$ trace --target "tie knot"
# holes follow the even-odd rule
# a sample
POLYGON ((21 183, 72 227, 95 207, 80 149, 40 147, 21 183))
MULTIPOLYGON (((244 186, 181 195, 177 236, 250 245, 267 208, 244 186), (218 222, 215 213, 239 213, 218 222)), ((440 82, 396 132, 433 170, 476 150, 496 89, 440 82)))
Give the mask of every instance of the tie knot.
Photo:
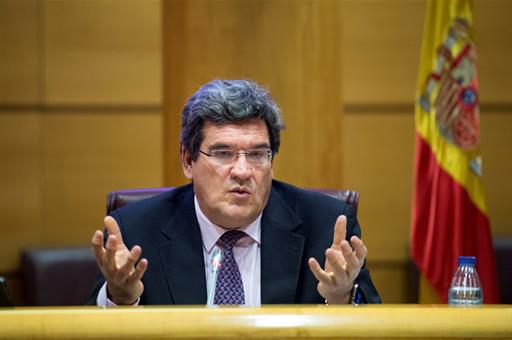
POLYGON ((219 238, 225 243, 227 249, 228 248, 232 248, 235 243, 239 240, 247 235, 245 232, 238 230, 231 230, 226 232, 219 238))

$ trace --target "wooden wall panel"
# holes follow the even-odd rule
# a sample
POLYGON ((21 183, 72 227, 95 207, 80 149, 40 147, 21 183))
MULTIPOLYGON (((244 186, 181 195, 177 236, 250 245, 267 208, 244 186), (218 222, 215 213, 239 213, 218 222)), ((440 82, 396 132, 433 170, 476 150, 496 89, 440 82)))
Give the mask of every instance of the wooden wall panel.
POLYGON ((129 2, 111 1, 0 1, 0 166, 2 238, 0 250, 0 274, 17 275, 21 249, 34 246, 51 246, 88 245, 93 231, 102 227, 106 193, 113 189, 162 185, 161 78, 160 1, 129 2))
MULTIPOLYGON (((423 26, 425 1, 361 1, 345 1, 343 5, 342 17, 343 21, 343 91, 345 104, 360 103, 409 103, 414 96, 423 26)), ((512 33, 512 27, 509 23, 509 15, 512 10, 512 2, 500 0, 474 0, 475 35, 478 57, 478 69, 481 83, 480 96, 484 103, 501 103, 510 102, 510 95, 512 91, 511 68, 507 66, 512 58, 512 48, 509 37, 512 33)))
POLYGON ((415 303, 417 292, 416 288, 411 280, 411 270, 410 263, 394 262, 382 263, 371 261, 369 268, 370 272, 375 285, 384 304, 415 303))
POLYGON ((0 1, 0 189, 0 229, 2 233, 0 240, 0 273, 15 270, 18 264, 20 250, 26 246, 39 244, 41 236, 37 227, 42 215, 42 204, 40 194, 41 175, 40 118, 36 106, 40 96, 39 87, 38 26, 38 5, 36 1, 0 1))
POLYGON ((44 118, 43 152, 45 156, 43 163, 44 182, 43 199, 45 203, 43 223, 41 227, 42 242, 46 245, 87 245, 95 229, 102 228, 103 217, 105 213, 106 195, 109 191, 129 188, 161 186, 162 181, 161 144, 161 118, 159 114, 150 114, 145 112, 124 114, 116 113, 87 112, 82 114, 56 113, 47 113, 44 118))
POLYGON ((425 5, 424 1, 343 1, 343 29, 343 64, 342 75, 344 104, 348 105, 356 103, 367 105, 372 104, 382 104, 411 103, 414 95, 421 43, 425 5))
POLYGON ((38 28, 39 19, 38 14, 38 2, 34 0, 26 1, 0 1, 0 98, 0 103, 5 104, 18 104, 31 105, 36 104, 40 96, 39 87, 39 48, 38 39, 39 35, 38 28))
POLYGON ((40 244, 41 234, 39 227, 42 216, 42 203, 40 194, 41 174, 41 164, 40 141, 41 137, 40 118, 38 113, 25 112, 24 114, 3 112, 0 116, 0 226, 2 234, 0 238, 0 273, 14 270, 18 266, 20 250, 27 246, 32 246, 40 244))
POLYGON ((478 59, 477 62, 480 81, 480 98, 483 103, 506 104, 509 108, 508 113, 512 112, 510 108, 512 101, 512 27, 510 20, 510 16, 512 12, 512 2, 503 0, 475 0, 474 5, 475 41, 478 59))
POLYGON ((412 114, 371 114, 359 113, 346 115, 343 139, 345 163, 344 174, 344 183, 348 187, 361 193, 361 204, 358 213, 363 230, 363 238, 369 249, 369 261, 395 261, 402 262, 408 260, 408 249, 412 180, 412 173, 414 142, 414 123, 412 114))
POLYGON ((512 110, 509 112, 483 112, 481 120, 481 153, 483 161, 483 176, 484 188, 486 193, 492 232, 497 235, 507 235, 512 238, 512 228, 510 220, 512 208, 512 182, 508 179, 512 173, 512 158, 510 157, 512 146, 512 110))
POLYGON ((341 186, 341 139, 339 133, 342 127, 340 79, 341 53, 341 22, 339 2, 292 1, 170 1, 164 3, 164 97, 166 154, 166 184, 173 185, 185 183, 178 161, 178 138, 181 109, 187 98, 202 84, 214 78, 251 78, 268 87, 283 111, 288 129, 283 134, 282 149, 275 162, 275 177, 303 186, 341 186))
POLYGON ((159 103, 161 99, 160 34, 160 2, 155 0, 145 1, 124 1, 107 0, 103 1, 45 1, 43 8, 44 21, 45 85, 45 102, 52 104, 124 104, 152 104, 159 103))

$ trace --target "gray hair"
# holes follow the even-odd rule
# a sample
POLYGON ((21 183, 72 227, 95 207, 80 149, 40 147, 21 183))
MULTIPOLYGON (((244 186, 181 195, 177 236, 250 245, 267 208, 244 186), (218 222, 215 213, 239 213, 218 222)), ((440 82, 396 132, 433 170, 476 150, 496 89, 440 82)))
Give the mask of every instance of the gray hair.
POLYGON ((251 80, 214 80, 199 88, 197 92, 190 97, 182 112, 181 143, 181 147, 186 149, 195 161, 198 156, 198 151, 204 137, 202 133, 204 122, 209 121, 215 124, 222 124, 241 121, 253 118, 263 119, 266 123, 269 133, 271 149, 274 155, 278 152, 280 144, 280 132, 284 127, 284 122, 282 118, 280 109, 271 97, 268 91, 251 80))

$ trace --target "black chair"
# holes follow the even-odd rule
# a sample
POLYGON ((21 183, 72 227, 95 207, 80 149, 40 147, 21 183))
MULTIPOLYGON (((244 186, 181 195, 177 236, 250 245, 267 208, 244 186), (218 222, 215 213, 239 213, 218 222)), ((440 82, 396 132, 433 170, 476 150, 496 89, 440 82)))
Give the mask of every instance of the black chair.
POLYGON ((65 248, 27 249, 22 254, 22 272, 24 279, 24 284, 25 288, 24 293, 25 304, 31 306, 60 306, 81 305, 85 304, 90 294, 97 271, 96 261, 89 247, 72 247, 65 248))
POLYGON ((501 303, 504 304, 512 304, 512 237, 503 235, 496 235, 493 239, 496 260, 496 264, 501 303))

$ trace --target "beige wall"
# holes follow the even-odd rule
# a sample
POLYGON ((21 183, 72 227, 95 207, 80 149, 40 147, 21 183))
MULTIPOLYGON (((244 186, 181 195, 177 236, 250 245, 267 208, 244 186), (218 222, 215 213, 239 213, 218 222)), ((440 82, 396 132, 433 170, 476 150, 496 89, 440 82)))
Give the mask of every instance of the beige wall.
POLYGON ((512 227, 510 223, 510 216, 512 205, 512 182, 507 179, 512 173, 512 159, 509 154, 512 146, 512 27, 509 14, 512 13, 512 1, 484 1, 475 1, 475 38, 477 46, 478 60, 478 69, 480 77, 480 97, 482 104, 481 132, 484 181, 487 194, 491 225, 494 234, 512 235, 512 227))
POLYGON ((165 166, 166 182, 172 186, 184 181, 178 161, 178 126, 181 109, 187 98, 202 84, 214 78, 251 78, 268 88, 282 109, 287 128, 282 137, 282 147, 274 165, 276 177, 304 186, 336 187, 342 184, 342 164, 340 132, 342 128, 341 99, 341 17, 340 2, 282 1, 170 1, 164 3, 164 105, 167 148, 165 166))
POLYGON ((87 245, 94 230, 102 227, 106 193, 114 189, 162 185, 161 78, 160 5, 159 1, 1 1, 0 6, 0 186, 0 212, 2 234, 0 252, 0 273, 7 273, 18 269, 20 251, 25 247, 40 246, 87 245))
POLYGON ((406 302, 413 288, 408 281, 408 249, 414 139, 413 102, 423 26, 424 2, 413 1, 357 2, 343 2, 343 68, 341 76, 343 80, 343 101, 345 116, 343 135, 343 155, 344 159, 343 178, 344 185, 361 193, 361 204, 359 217, 363 230, 363 237, 369 249, 368 264, 384 302, 406 302))
MULTIPOLYGON (((283 148, 276 162, 276 177, 303 186, 340 186, 361 192, 360 219, 369 252, 369 266, 385 302, 406 302, 411 289, 408 279, 408 247, 414 134, 413 103, 423 24, 424 1, 361 1, 327 2, 290 1, 200 2, 166 1, 163 6, 157 1, 111 1, 0 1, 0 214, 3 230, 0 251, 0 274, 17 270, 20 250, 29 246, 86 245, 94 229, 100 227, 106 192, 114 189, 184 183, 177 157, 180 109, 188 96, 202 83, 214 77, 250 77, 268 86, 283 110, 288 127, 283 136, 283 148), (161 116, 162 96, 165 114, 161 116)), ((508 16, 512 11, 512 1, 474 1, 482 110, 482 153, 484 160, 484 176, 493 233, 512 235, 508 222, 512 197, 512 185, 506 178, 512 171, 509 151, 512 146, 512 31, 508 16)))

